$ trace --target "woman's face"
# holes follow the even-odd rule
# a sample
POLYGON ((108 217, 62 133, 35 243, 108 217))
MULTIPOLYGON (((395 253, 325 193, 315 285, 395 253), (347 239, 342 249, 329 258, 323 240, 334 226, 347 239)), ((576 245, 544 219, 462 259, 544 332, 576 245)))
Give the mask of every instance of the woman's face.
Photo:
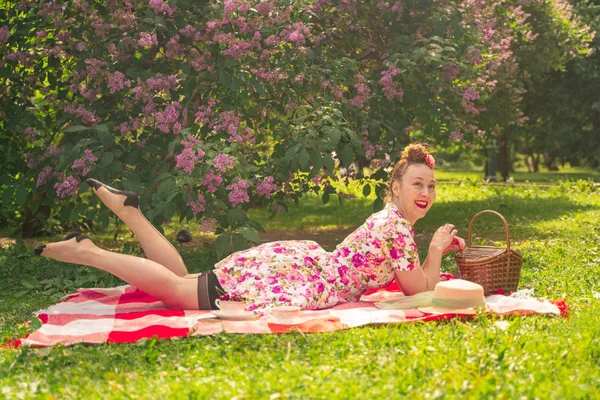
POLYGON ((435 186, 436 184, 433 171, 428 165, 418 163, 408 166, 402 178, 392 183, 393 201, 408 221, 413 225, 419 219, 424 217, 429 210, 436 197, 435 186))

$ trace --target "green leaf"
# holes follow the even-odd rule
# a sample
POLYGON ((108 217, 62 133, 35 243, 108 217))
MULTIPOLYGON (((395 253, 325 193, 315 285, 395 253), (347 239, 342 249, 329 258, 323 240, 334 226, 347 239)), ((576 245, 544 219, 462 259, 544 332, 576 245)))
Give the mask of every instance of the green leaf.
POLYGON ((73 222, 77 221, 77 220, 81 214, 82 214, 87 210, 88 206, 87 204, 83 203, 78 203, 72 210, 70 216, 70 221, 73 222))
POLYGON ((383 209, 383 200, 380 198, 376 198, 373 204, 373 211, 376 212, 377 212, 383 209))
POLYGON ((232 235, 232 243, 233 251, 238 251, 247 249, 249 247, 247 239, 245 238, 243 234, 236 233, 232 235))
POLYGON ((104 166, 110 165, 114 160, 114 154, 111 152, 104 152, 101 156, 101 165, 104 166))
POLYGON ((99 215, 98 220, 99 225, 104 228, 107 228, 109 224, 109 216, 107 213, 103 213, 99 215))
POLYGON ((174 179, 164 179, 159 185, 157 189, 157 193, 159 197, 165 199, 175 190, 176 184, 174 179))
POLYGON ((234 226, 239 223, 245 220, 246 218, 246 214, 242 207, 235 207, 237 208, 230 209, 227 213, 227 219, 230 225, 230 226, 234 226))
POLYGON ((37 288, 38 284, 37 279, 32 276, 33 275, 26 274, 21 276, 21 284, 25 287, 29 289, 37 288))
POLYGON ((248 225, 249 225, 255 229, 256 231, 265 233, 265 230, 260 223, 259 223, 255 221, 248 221, 248 225))
POLYGON ((130 164, 135 164, 138 160, 139 155, 139 151, 137 150, 133 150, 128 154, 127 158, 127 162, 130 164))
POLYGON ((175 205, 171 202, 168 202, 164 204, 163 215, 166 220, 171 220, 176 210, 176 209, 175 205))
POLYGON ((354 153, 351 146, 347 144, 343 144, 341 148, 340 155, 340 159, 342 162, 343 166, 347 168, 351 165, 354 160, 354 153))
POLYGON ((108 126, 106 123, 104 124, 98 125, 96 128, 97 131, 104 133, 109 133, 108 126))
POLYGON ((214 247, 217 254, 218 258, 222 258, 222 257, 228 250, 230 246, 231 242, 231 233, 227 232, 225 232, 222 234, 215 240, 214 247))
POLYGON ((322 196, 322 200, 323 204, 327 204, 329 202, 330 198, 330 197, 329 193, 324 193, 322 196))
POLYGON ((311 157, 306 148, 302 147, 298 155, 298 159, 299 163, 303 170, 307 168, 311 157))
POLYGON ((73 125, 75 126, 71 126, 65 129, 64 128, 64 132, 68 133, 72 132, 76 132, 88 130, 90 128, 80 125, 73 125))
POLYGON ((325 133, 326 133, 330 140, 331 144, 332 147, 336 147, 338 144, 340 140, 342 135, 342 131, 336 128, 331 128, 327 129, 325 133))
POLYGON ((100 135, 100 140, 103 146, 107 149, 111 148, 114 142, 113 136, 109 133, 105 133, 101 132, 100 135))
POLYGON ((26 187, 22 185, 21 185, 17 187, 16 196, 16 200, 19 205, 23 206, 26 202, 29 194, 26 187))
POLYGON ((38 318, 37 317, 33 317, 30 322, 30 328, 34 330, 37 330, 41 328, 42 326, 42 321, 38 318))
POLYGON ((325 167, 330 175, 333 174, 334 169, 335 167, 335 163, 333 159, 330 154, 326 152, 327 153, 323 153, 323 163, 325 167))
POLYGON ((321 151, 319 151, 315 149, 311 149, 309 152, 311 157, 312 165, 313 163, 311 171, 308 176, 308 180, 313 178, 319 173, 323 166, 323 158, 320 152, 321 151))
POLYGON ((247 240, 252 242, 255 243, 259 243, 260 241, 259 237, 255 229, 251 228, 252 227, 248 227, 244 230, 243 235, 247 240))
POLYGON ((15 187, 13 186, 8 186, 4 191, 2 195, 2 201, 5 206, 11 201, 15 191, 15 187))
POLYGON ((371 185, 367 183, 363 188, 363 195, 366 197, 368 197, 371 192, 371 185))

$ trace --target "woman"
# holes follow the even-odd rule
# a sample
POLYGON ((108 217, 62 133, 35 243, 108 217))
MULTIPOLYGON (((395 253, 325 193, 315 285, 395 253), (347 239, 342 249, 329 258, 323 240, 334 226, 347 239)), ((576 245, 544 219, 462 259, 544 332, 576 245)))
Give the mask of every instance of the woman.
POLYGON ((384 209, 372 215, 331 252, 326 252, 315 241, 285 241, 266 243, 244 251, 234 253, 217 263, 214 271, 193 275, 189 274, 177 250, 144 218, 139 209, 139 199, 135 193, 118 191, 92 179, 87 181, 102 201, 134 232, 148 258, 143 258, 101 250, 85 235, 71 235, 64 240, 36 248, 34 253, 53 259, 95 267, 111 273, 162 301, 170 308, 185 309, 216 309, 215 300, 221 297, 247 302, 247 310, 262 309, 277 305, 294 305, 309 309, 318 309, 356 300, 369 289, 385 287, 395 278, 405 295, 410 295, 433 289, 439 280, 441 259, 445 252, 464 247, 464 241, 456 236, 457 232, 450 223, 440 227, 433 236, 425 262, 421 266, 414 240, 413 225, 428 212, 436 198, 434 172, 435 161, 423 145, 415 144, 406 147, 391 174, 387 203, 384 209))

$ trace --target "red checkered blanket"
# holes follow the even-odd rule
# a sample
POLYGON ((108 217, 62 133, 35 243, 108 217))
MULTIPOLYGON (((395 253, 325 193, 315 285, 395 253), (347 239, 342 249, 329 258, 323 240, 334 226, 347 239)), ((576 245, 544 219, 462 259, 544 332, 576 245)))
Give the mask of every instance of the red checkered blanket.
MULTIPOLYGON (((391 299, 403 295, 393 289, 375 292, 363 297, 361 301, 344 304, 329 309, 313 311, 306 310, 292 323, 283 323, 267 315, 255 320, 243 321, 221 320, 209 311, 167 309, 162 302, 130 285, 105 289, 81 289, 60 302, 36 313, 42 324, 41 328, 14 344, 33 346, 71 345, 77 343, 126 343, 154 337, 169 338, 216 334, 221 332, 262 334, 275 333, 284 333, 296 330, 303 332, 328 332, 371 324, 391 324, 415 321, 429 321, 454 317, 456 314, 436 315, 426 315, 416 309, 404 310, 379 309, 374 302, 391 299)), ((494 295, 487 298, 488 304, 496 304, 498 308, 492 310, 499 314, 517 313, 521 315, 535 313, 557 314, 566 313, 566 304, 559 302, 554 304, 534 299, 533 306, 513 301, 507 302, 507 296, 494 295)))

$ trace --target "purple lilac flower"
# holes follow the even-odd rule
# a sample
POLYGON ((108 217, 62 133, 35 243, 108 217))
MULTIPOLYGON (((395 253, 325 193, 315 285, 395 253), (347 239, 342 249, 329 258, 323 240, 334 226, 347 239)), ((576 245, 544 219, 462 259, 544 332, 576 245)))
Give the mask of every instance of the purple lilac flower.
POLYGON ((158 45, 157 35, 156 34, 152 34, 152 35, 147 32, 141 32, 138 41, 138 45, 146 47, 146 46, 150 47, 148 46, 158 45))
POLYGON ((98 160, 98 158, 94 156, 91 150, 88 149, 84 150, 85 157, 75 160, 71 167, 74 169, 82 169, 81 176, 86 176, 91 170, 91 165, 95 164, 98 160))
POLYGON ((463 134, 455 131, 454 131, 450 134, 452 142, 453 141, 461 140, 463 138, 463 134))
POLYGON ((249 187, 248 183, 239 177, 236 182, 226 187, 230 192, 228 196, 229 201, 232 203, 233 207, 244 202, 249 202, 249 197, 247 191, 249 187))
POLYGON ((30 127, 26 127, 28 128, 25 128, 26 138, 28 142, 33 143, 40 134, 41 133, 37 130, 30 127))
POLYGON ((194 168, 196 161, 202 159, 206 153, 200 149, 194 151, 194 146, 199 145, 200 141, 192 136, 188 134, 188 141, 180 141, 184 146, 183 152, 176 156, 176 168, 183 168, 186 173, 191 173, 194 168))
POLYGON ((108 85, 111 94, 124 89, 124 87, 131 87, 131 80, 125 79, 125 75, 119 71, 117 71, 112 75, 108 74, 108 85))
POLYGON ((257 186, 256 191, 257 195, 259 196, 263 196, 268 199, 272 198, 270 197, 272 192, 277 190, 279 186, 272 183, 274 182, 274 178, 273 176, 269 176, 262 182, 257 186))
POLYGON ((199 194, 198 195, 196 202, 192 200, 188 201, 187 205, 192 208, 192 213, 195 215, 205 210, 205 199, 203 195, 199 194))
POLYGON ((230 169, 234 167, 235 163, 235 162, 234 158, 225 154, 219 154, 214 158, 213 162, 215 167, 219 172, 223 173, 230 169))
POLYGON ((215 232, 216 228, 216 220, 211 218, 203 218, 200 222, 200 230, 204 232, 215 232))
POLYGON ((10 34, 9 28, 5 26, 1 27, 0 28, 0 43, 6 43, 11 35, 10 34))
POLYGON ((78 178, 74 176, 69 176, 62 181, 57 183, 53 186, 56 190, 57 195, 61 198, 68 196, 75 198, 77 198, 77 190, 80 182, 78 178))
POLYGON ((468 101, 471 101, 476 100, 480 98, 480 95, 475 88, 471 87, 470 88, 466 90, 463 94, 463 98, 468 101))
POLYGON ((218 186, 223 182, 223 179, 219 176, 215 175, 214 171, 212 169, 208 171, 208 172, 201 184, 202 185, 207 187, 207 192, 212 193, 216 191, 218 186))
POLYGON ((52 167, 48 166, 46 166, 38 175, 36 185, 38 187, 47 183, 48 181, 52 176, 52 171, 53 173, 52 167))
POLYGON ((149 3, 150 7, 154 10, 155 14, 165 13, 169 16, 173 15, 173 10, 166 4, 165 4, 163 0, 150 0, 149 3))

